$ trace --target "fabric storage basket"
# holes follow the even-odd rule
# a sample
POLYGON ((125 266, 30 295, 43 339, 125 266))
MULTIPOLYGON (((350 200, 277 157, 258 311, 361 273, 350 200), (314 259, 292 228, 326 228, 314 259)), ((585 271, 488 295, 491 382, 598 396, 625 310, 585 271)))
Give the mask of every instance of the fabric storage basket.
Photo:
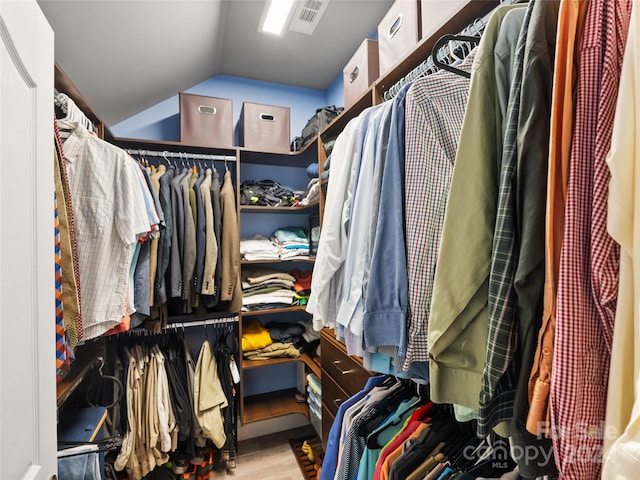
POLYGON ((243 102, 240 118, 239 130, 240 132, 240 142, 241 146, 255 150, 278 151, 290 151, 290 109, 287 107, 268 105, 248 102, 243 102))
POLYGON ((420 5, 420 11, 421 23, 420 27, 421 33, 421 39, 429 38, 437 32, 471 0, 421 0, 420 5))
POLYGON ((421 37, 421 27, 420 4, 419 0, 396 0, 392 5, 377 27, 379 47, 379 67, 381 77, 387 73, 410 53, 414 50, 421 37))
POLYGON ((345 108, 349 108, 352 104, 366 92, 369 87, 379 76, 378 47, 378 42, 370 39, 365 39, 361 44, 343 70, 344 96, 345 108))
POLYGON ((233 113, 232 100, 228 99, 197 95, 179 92, 180 114, 180 139, 181 143, 198 146, 231 147, 233 143, 233 113))

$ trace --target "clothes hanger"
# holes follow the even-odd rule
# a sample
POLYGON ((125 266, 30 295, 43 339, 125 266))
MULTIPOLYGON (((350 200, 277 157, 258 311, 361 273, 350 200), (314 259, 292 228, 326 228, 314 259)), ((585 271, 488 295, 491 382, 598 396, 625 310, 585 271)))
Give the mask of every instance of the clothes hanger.
POLYGON ((442 47, 446 45, 448 42, 457 40, 462 41, 479 43, 481 37, 463 35, 445 34, 437 40, 432 49, 431 58, 436 66, 442 69, 467 78, 471 77, 470 73, 459 69, 441 61, 438 57, 438 53, 442 47))

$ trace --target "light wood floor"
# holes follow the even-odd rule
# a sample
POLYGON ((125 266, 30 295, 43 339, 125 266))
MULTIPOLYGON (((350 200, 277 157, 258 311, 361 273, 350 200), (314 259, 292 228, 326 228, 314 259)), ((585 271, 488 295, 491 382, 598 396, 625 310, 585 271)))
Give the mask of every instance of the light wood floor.
MULTIPOLYGON (((297 460, 289 444, 289 439, 298 438, 313 437, 316 433, 312 426, 309 426, 243 441, 239 443, 236 466, 227 477, 239 480, 300 480, 305 478, 298 465, 297 460)), ((214 477, 220 478, 225 476, 225 470, 215 472, 214 477)))

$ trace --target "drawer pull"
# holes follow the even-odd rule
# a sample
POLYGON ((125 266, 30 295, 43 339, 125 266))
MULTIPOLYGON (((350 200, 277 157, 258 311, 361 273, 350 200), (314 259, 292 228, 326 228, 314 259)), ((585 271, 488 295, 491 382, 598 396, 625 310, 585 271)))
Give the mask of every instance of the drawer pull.
POLYGON ((336 360, 332 362, 337 371, 342 375, 345 375, 353 372, 354 371, 350 369, 346 370, 343 370, 339 365, 341 362, 338 360, 336 360))
POLYGON ((334 405, 337 407, 338 407, 342 404, 343 400, 344 399, 338 398, 337 398, 333 400, 334 405))

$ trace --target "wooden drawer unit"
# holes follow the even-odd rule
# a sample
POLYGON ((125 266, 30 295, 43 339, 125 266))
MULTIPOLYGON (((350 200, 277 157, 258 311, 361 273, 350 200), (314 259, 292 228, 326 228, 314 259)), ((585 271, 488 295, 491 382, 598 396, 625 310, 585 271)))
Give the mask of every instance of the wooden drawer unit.
POLYGON ((351 395, 348 394, 336 384, 332 377, 327 374, 323 375, 322 386, 322 403, 331 413, 334 418, 341 403, 348 399, 351 395))
POLYGON ((321 361, 322 373, 321 377, 322 393, 322 440, 325 447, 330 429, 340 404, 363 389, 368 379, 374 374, 364 368, 359 358, 348 356, 344 344, 335 339, 333 330, 325 329, 321 332, 321 361))
POLYGON ((343 344, 335 339, 332 334, 327 331, 323 331, 321 337, 321 361, 324 379, 324 373, 331 377, 340 388, 350 396, 361 390, 365 385, 367 380, 372 374, 363 367, 361 363, 354 357, 348 355, 343 344))
POLYGON ((321 418, 322 426, 322 446, 324 451, 328 450, 327 449, 327 443, 329 434, 335 417, 333 416, 323 403, 322 412, 322 420, 321 418))

